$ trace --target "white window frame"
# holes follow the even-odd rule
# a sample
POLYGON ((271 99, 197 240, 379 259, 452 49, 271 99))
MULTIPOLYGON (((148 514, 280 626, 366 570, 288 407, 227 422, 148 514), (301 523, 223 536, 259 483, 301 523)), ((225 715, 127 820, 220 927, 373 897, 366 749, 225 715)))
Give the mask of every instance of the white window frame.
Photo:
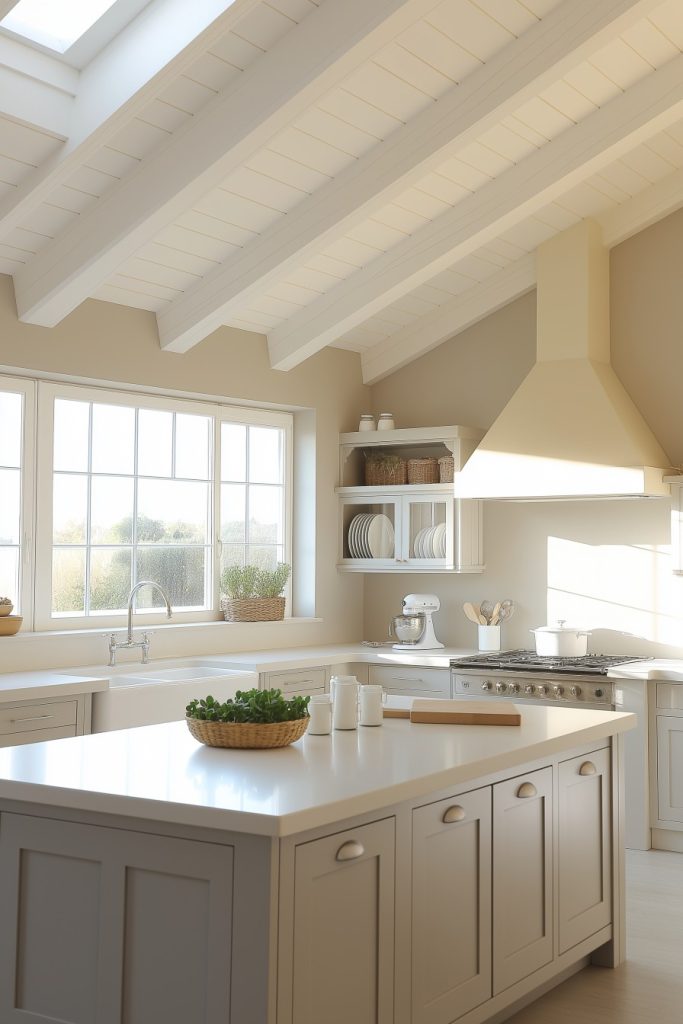
MULTIPOLYGON (((222 542, 220 532, 221 450, 221 423, 235 423, 250 426, 271 426, 283 429, 285 437, 283 536, 284 561, 292 565, 293 505, 293 418, 292 414, 262 409, 241 408, 221 405, 217 416, 215 476, 215 513, 214 520, 216 524, 216 607, 220 606, 220 567, 222 542)), ((295 570, 294 565, 285 591, 286 603, 285 616, 289 617, 292 613, 292 576, 295 570)))
MULTIPOLYGON (((276 426, 285 429, 285 528, 283 533, 285 560, 291 562, 292 543, 293 419, 292 414, 259 408, 248 408, 213 402, 155 395, 136 390, 120 391, 105 386, 64 384, 40 380, 37 384, 37 430, 35 548, 35 560, 27 577, 41 581, 36 587, 33 614, 34 629, 42 631, 105 630, 125 625, 126 614, 94 616, 52 616, 52 506, 54 402, 57 398, 202 415, 212 418, 211 453, 213 479, 209 486, 213 488, 207 545, 210 549, 208 592, 213 598, 213 607, 197 611, 174 611, 171 623, 201 623, 220 619, 220 447, 222 422, 244 423, 249 425, 276 426)), ((151 611, 135 611, 134 622, 136 627, 166 624, 164 608, 151 611)), ((291 584, 290 580, 286 615, 291 613, 291 584)))
POLYGON ((19 590, 19 608, 13 611, 23 616, 25 624, 30 624, 33 618, 34 571, 35 491, 35 429, 36 381, 0 374, 0 391, 20 394, 22 398, 22 427, 20 485, 21 489, 20 513, 19 590))

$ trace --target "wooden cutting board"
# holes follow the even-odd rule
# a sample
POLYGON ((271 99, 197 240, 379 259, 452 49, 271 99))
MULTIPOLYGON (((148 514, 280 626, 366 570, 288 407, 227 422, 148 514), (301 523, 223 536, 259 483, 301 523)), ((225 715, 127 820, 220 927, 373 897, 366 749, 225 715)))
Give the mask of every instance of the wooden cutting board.
POLYGON ((500 701, 468 701, 456 700, 414 699, 411 709, 384 708, 384 717, 409 718, 412 723, 426 724, 503 725, 521 725, 521 715, 516 707, 500 701))

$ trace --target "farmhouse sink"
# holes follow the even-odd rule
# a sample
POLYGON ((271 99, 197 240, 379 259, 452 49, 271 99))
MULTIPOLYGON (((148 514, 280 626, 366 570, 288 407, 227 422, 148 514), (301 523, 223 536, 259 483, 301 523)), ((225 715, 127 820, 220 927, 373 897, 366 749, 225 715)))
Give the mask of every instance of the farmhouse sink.
POLYGON ((192 682, 208 682, 232 678, 239 670, 197 664, 180 667, 170 667, 166 668, 143 666, 116 676, 112 676, 110 680, 110 688, 114 687, 192 682))

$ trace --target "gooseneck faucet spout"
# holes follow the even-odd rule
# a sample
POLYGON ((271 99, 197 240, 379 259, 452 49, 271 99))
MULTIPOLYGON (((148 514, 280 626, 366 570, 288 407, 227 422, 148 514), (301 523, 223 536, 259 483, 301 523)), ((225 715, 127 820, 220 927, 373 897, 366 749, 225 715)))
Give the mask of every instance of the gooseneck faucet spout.
POLYGON ((157 582, 144 580, 139 582, 131 589, 128 600, 127 621, 127 641, 130 646, 133 642, 132 620, 134 600, 136 593, 143 587, 149 586, 158 590, 162 597, 166 605, 168 619, 172 618, 172 609, 168 598, 163 588, 157 582))

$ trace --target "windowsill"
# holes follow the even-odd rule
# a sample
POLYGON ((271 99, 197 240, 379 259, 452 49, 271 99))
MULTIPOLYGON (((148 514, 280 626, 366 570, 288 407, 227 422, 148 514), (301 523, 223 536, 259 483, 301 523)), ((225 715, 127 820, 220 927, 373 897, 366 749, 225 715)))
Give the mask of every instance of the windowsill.
MULTIPOLYGON (((134 624, 133 633, 147 632, 151 634, 219 628, 233 630, 237 628, 271 627, 275 626, 281 628, 290 625, 301 625, 321 623, 324 619, 315 617, 287 617, 281 620, 268 620, 256 622, 229 622, 222 620, 214 620, 202 622, 172 623, 138 625, 134 624)), ((90 638, 97 636, 127 633, 127 626, 118 626, 114 627, 99 627, 84 629, 60 630, 22 631, 14 635, 14 640, 27 639, 35 640, 55 638, 90 638)))

